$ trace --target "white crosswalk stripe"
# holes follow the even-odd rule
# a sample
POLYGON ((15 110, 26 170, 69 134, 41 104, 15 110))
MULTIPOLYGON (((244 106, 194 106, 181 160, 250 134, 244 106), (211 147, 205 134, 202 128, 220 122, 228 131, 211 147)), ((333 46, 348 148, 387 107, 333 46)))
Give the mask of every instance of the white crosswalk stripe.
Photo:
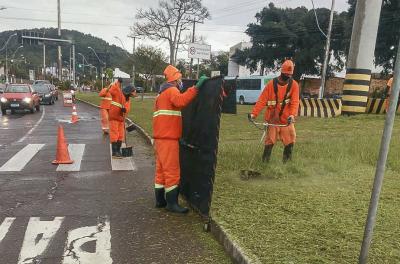
MULTIPOLYGON (((115 171, 132 171, 136 170, 136 165, 132 158, 130 157, 128 157, 120 159, 113 159, 112 156, 112 148, 110 143, 110 151, 112 170, 115 171)), ((125 146, 123 142, 123 147, 125 146)))
MULTIPOLYGON (((48 263, 77 264, 81 263, 90 264, 112 264, 113 260, 111 256, 112 240, 110 225, 110 221, 108 216, 99 216, 92 219, 76 219, 70 216, 61 216, 51 217, 48 216, 44 217, 29 217, 29 221, 26 224, 25 217, 7 217, 0 221, 0 256, 1 254, 0 262, 4 263, 3 255, 18 254, 18 264, 23 264, 42 263, 42 261, 48 263), (20 241, 19 234, 25 229, 22 237, 23 241, 20 241), (84 246, 92 242, 93 247, 86 247, 84 246), (58 261, 51 261, 51 259, 62 259, 58 261), (17 247, 10 250, 12 246, 17 247), (58 250, 60 246, 64 248, 58 250), (70 223, 79 223, 72 225, 70 223)), ((17 263, 15 262, 6 262, 9 263, 17 263)))
POLYGON ((61 164, 57 167, 57 171, 80 171, 81 164, 85 148, 85 144, 69 144, 68 147, 70 157, 74 162, 71 164, 61 164))
POLYGON ((44 144, 30 144, 26 146, 16 154, 9 160, 0 168, 0 172, 6 172, 21 171, 30 161, 39 151, 43 148, 44 144))

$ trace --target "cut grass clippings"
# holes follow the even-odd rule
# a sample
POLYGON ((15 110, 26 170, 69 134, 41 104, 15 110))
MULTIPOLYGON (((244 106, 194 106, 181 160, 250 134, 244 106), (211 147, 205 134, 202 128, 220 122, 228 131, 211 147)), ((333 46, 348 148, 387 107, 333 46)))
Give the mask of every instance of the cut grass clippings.
MULTIPOLYGON (((217 169, 215 179, 212 208, 212 216, 228 233, 250 258, 256 259, 263 263, 357 263, 361 244, 384 121, 384 115, 361 115, 328 119, 310 118, 299 118, 296 125, 297 142, 294 148, 293 161, 287 164, 281 163, 283 148, 280 142, 274 148, 270 164, 260 163, 263 146, 259 142, 262 132, 249 124, 246 115, 253 106, 238 106, 238 115, 222 115, 217 169), (260 172, 262 176, 246 181, 240 180, 240 173, 242 169, 260 172)), ((378 212, 376 226, 369 257, 369 263, 400 263, 400 211, 398 207, 400 200, 400 129, 398 116, 394 129, 384 182, 378 212)), ((151 134, 151 127, 153 100, 133 101, 131 117, 151 134)))

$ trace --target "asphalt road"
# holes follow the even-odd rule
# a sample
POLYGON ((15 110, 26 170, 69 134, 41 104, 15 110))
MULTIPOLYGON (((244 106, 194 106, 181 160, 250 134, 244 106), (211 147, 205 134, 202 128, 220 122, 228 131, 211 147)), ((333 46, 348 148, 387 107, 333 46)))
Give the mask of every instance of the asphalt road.
POLYGON ((70 125, 71 108, 62 106, 60 101, 53 106, 42 106, 41 112, 1 116, 0 123, 0 264, 25 263, 53 264, 58 263, 69 264, 80 263, 84 264, 133 263, 221 263, 221 256, 225 263, 229 261, 218 244, 207 234, 202 233, 200 219, 192 212, 187 216, 178 216, 153 208, 153 185, 154 161, 151 148, 135 133, 129 139, 134 144, 135 156, 118 162, 112 162, 108 138, 101 134, 98 110, 82 103, 77 105, 80 122, 70 125), (74 164, 69 166, 58 166, 50 163, 55 159, 58 123, 63 125, 74 164))

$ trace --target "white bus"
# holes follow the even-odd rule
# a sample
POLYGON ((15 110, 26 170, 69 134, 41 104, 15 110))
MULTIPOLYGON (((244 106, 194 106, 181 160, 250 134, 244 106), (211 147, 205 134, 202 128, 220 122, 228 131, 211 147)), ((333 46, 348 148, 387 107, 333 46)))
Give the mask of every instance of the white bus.
MULTIPOLYGON (((257 100, 265 86, 268 82, 278 75, 268 75, 266 76, 260 76, 238 77, 237 82, 236 99, 237 103, 242 104, 254 104, 257 100)), ((236 77, 225 77, 226 80, 234 80, 236 77)))

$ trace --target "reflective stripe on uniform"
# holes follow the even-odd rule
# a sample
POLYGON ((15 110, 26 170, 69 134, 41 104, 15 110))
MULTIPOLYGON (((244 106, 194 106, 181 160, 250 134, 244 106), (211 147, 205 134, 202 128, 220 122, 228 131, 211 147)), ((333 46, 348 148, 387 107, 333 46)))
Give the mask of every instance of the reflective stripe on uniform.
MULTIPOLYGON (((269 101, 267 102, 267 106, 275 106, 276 105, 276 101, 275 100, 273 101, 269 101)), ((286 104, 290 103, 290 99, 286 99, 285 102, 286 104)), ((278 104, 282 105, 282 101, 281 103, 278 104)))
POLYGON ((166 188, 165 189, 166 192, 172 191, 173 190, 179 186, 177 185, 173 185, 173 186, 166 188))
POLYGON ((111 101, 113 99, 110 97, 103 97, 102 100, 107 100, 111 101))
POLYGON ((118 103, 119 102, 112 101, 111 104, 120 108, 123 108, 122 104, 118 103))
POLYGON ((155 188, 157 189, 164 188, 164 185, 155 183, 155 188))
POLYGON ((180 111, 168 110, 158 110, 153 113, 153 117, 156 117, 160 115, 175 116, 181 116, 181 112, 180 111))

